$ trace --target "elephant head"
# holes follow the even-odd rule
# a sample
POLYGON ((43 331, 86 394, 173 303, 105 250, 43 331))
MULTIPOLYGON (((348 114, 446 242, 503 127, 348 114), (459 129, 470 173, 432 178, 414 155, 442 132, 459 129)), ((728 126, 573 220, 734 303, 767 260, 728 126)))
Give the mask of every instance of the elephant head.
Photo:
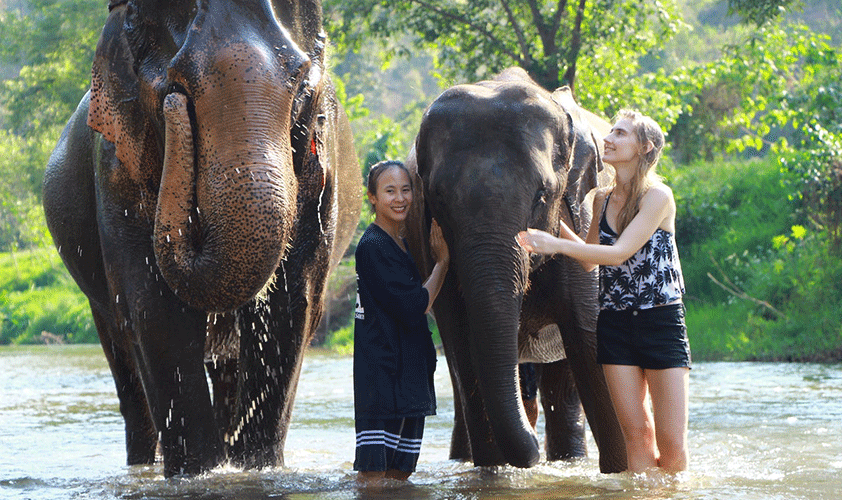
POLYGON ((111 143, 128 181, 141 186, 136 206, 154 217, 154 251, 162 276, 179 298, 195 308, 208 311, 230 311, 252 299, 270 284, 289 243, 296 215, 299 179, 293 165, 317 165, 310 159, 326 153, 318 130, 308 130, 304 124, 319 122, 312 116, 327 84, 324 75, 324 36, 321 32, 321 8, 318 1, 261 1, 255 2, 175 0, 113 0, 94 58, 88 124, 111 143))
MULTIPOLYGON (((434 216, 441 225, 451 251, 451 276, 464 304, 466 324, 453 334, 468 338, 470 364, 484 405, 484 413, 498 450, 505 462, 520 467, 532 466, 539 458, 537 439, 527 422, 521 402, 517 371, 519 347, 550 322, 532 319, 527 329, 520 313, 534 274, 548 261, 544 258, 532 258, 516 244, 514 235, 528 227, 539 228, 558 235, 560 219, 580 228, 579 214, 586 194, 595 186, 603 165, 593 134, 576 110, 565 105, 563 89, 555 96, 539 87, 521 69, 507 70, 492 80, 470 85, 458 85, 443 92, 425 112, 413 151, 423 190, 415 199, 412 218, 422 219, 422 235, 430 218, 434 216)), ((494 456, 478 457, 478 449, 487 439, 470 436, 475 464, 488 466, 499 462, 494 456)), ((422 254, 421 262, 427 262, 426 249, 412 242, 420 240, 410 235, 413 252, 422 254)), ((457 374, 454 386, 465 383, 465 373, 457 374)), ((445 348, 461 340, 447 340, 442 332, 445 348)))

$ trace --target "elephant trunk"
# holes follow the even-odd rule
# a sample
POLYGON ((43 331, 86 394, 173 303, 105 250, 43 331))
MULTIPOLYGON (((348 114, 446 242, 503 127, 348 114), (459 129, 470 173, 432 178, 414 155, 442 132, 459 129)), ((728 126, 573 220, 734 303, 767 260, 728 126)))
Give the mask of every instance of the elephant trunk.
POLYGON ((258 295, 270 285, 288 244, 296 213, 297 181, 293 170, 289 131, 297 89, 293 82, 302 80, 311 64, 306 56, 289 58, 284 68, 278 68, 271 51, 245 50, 241 46, 232 49, 233 56, 219 58, 216 75, 223 73, 219 68, 225 61, 229 77, 204 87, 188 89, 189 95, 178 92, 169 93, 164 100, 165 154, 155 222, 154 245, 156 260, 164 279, 177 296, 191 306, 205 311, 222 312, 234 310, 258 295), (249 78, 238 91, 230 91, 244 78, 249 78), (280 74, 287 74, 286 86, 278 84, 280 74))
MULTIPOLYGON (((458 278, 466 300, 470 330, 470 352, 489 423, 499 449, 507 463, 517 467, 527 468, 536 464, 540 458, 537 437, 529 424, 522 404, 518 376, 518 348, 517 344, 520 310, 527 274, 526 260, 512 238, 505 238, 492 248, 473 244, 466 250, 456 249, 458 278)), ((487 236, 479 237, 470 237, 473 242, 491 240, 487 236)))

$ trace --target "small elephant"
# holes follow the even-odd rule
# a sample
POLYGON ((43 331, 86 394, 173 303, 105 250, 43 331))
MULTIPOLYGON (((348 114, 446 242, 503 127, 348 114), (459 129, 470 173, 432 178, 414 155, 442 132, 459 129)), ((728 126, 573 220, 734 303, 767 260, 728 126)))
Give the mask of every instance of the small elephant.
POLYGON ((490 81, 455 86, 442 93, 427 109, 407 164, 418 176, 411 210, 407 220, 409 248, 424 273, 432 267, 426 238, 432 217, 439 221, 451 252, 450 271, 434 308, 453 383, 456 411, 450 458, 471 459, 478 466, 509 464, 529 468, 539 460, 537 438, 525 417, 518 380, 518 362, 539 362, 540 392, 545 415, 547 458, 556 459, 586 455, 581 408, 585 411, 599 449, 600 470, 614 473, 626 469, 624 442, 601 369, 596 360, 597 277, 567 257, 533 258, 514 241, 518 232, 532 226, 558 235, 560 219, 585 236, 590 220, 590 190, 611 180, 601 161, 601 141, 595 137, 594 124, 604 135, 611 125, 576 105, 567 88, 551 93, 541 88, 520 68, 510 68, 490 81))
POLYGON ((160 445, 166 476, 197 474, 227 459, 246 468, 283 465, 283 448, 304 352, 322 315, 326 278, 348 245, 358 221, 362 191, 350 127, 326 71, 322 11, 319 1, 192 1, 112 0, 93 63, 91 87, 70 119, 50 159, 44 179, 44 207, 49 229, 67 268, 89 300, 97 330, 114 378, 125 424, 128 464, 153 463, 160 445))

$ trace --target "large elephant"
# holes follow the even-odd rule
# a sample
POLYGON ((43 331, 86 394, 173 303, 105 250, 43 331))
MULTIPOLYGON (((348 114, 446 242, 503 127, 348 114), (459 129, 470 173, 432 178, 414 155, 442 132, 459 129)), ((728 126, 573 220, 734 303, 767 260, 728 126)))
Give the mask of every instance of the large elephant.
POLYGON ((349 124, 327 75, 321 5, 317 0, 279 1, 112 0, 93 63, 91 87, 70 119, 50 159, 44 182, 44 207, 50 231, 67 268, 89 300, 97 331, 114 377, 125 426, 128 464, 153 463, 160 445, 166 476, 199 473, 227 459, 244 467, 282 465, 284 444, 304 351, 321 316, 326 278, 348 245, 359 216, 361 185, 349 124))
POLYGON ((525 418, 518 381, 518 362, 540 362, 540 394, 545 413, 547 458, 552 459, 581 456, 586 453, 581 407, 585 412, 599 449, 600 468, 604 472, 617 472, 627 468, 623 439, 596 355, 597 277, 566 257, 532 258, 514 242, 517 233, 531 226, 557 234, 562 219, 584 236, 590 223, 589 190, 607 182, 593 125, 611 128, 607 123, 579 107, 565 88, 551 94, 535 84, 521 68, 510 68, 490 81, 452 87, 441 94, 427 109, 407 164, 420 176, 407 224, 410 249, 423 272, 429 272, 431 261, 425 235, 432 217, 439 221, 451 252, 450 272, 434 308, 453 382, 456 411, 451 458, 469 459, 479 466, 507 464, 528 468, 539 460, 537 437, 525 418))

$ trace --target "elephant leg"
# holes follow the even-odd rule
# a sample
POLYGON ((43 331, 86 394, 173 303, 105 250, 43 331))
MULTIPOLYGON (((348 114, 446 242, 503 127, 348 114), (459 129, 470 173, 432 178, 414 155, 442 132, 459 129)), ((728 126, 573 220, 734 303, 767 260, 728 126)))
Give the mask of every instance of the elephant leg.
POLYGON ((237 407, 237 381, 239 349, 239 337, 235 323, 236 319, 234 313, 227 314, 213 314, 209 315, 207 327, 207 337, 205 345, 205 367, 211 383, 214 418, 219 426, 221 435, 230 434, 233 425, 232 421, 237 407))
POLYGON ((600 472, 607 473, 623 472, 627 467, 624 440, 620 426, 613 408, 601 366, 596 361, 596 334, 575 326, 573 332, 562 331, 565 348, 585 414, 599 450, 600 472))
POLYGON ((204 365, 204 354, 206 334, 206 313, 185 306, 161 280, 152 258, 147 259, 143 254, 152 255, 151 249, 114 244, 104 239, 106 269, 120 270, 109 274, 116 320, 121 338, 133 343, 131 350, 137 370, 141 376, 150 414, 159 438, 166 477, 185 474, 194 475, 216 466, 221 460, 221 441, 213 413, 204 365))
POLYGON ((240 466, 247 468, 258 468, 284 465, 283 449, 293 400, 306 344, 300 329, 296 333, 295 322, 290 319, 287 298, 283 297, 281 301, 274 297, 268 304, 249 305, 241 309, 239 322, 241 333, 238 378, 237 412, 234 416, 233 428, 224 438, 227 442, 231 459, 240 466))
POLYGON ((218 430, 213 414, 204 364, 205 316, 201 311, 181 310, 174 298, 169 297, 169 306, 159 306, 153 320, 147 320, 136 335, 138 342, 138 363, 145 367, 144 385, 152 416, 159 433, 164 461, 164 473, 166 477, 184 474, 195 475, 215 466, 221 461, 221 444, 218 430))
POLYGON ((123 344, 115 341, 115 328, 96 308, 92 307, 92 314, 97 331, 116 386, 120 410, 125 423, 127 465, 151 464, 155 461, 158 439, 150 414, 141 379, 131 353, 124 348, 123 344))
MULTIPOLYGON (((315 233, 311 239, 304 238, 292 247, 290 253, 276 274, 276 279, 267 301, 258 301, 240 310, 240 357, 238 389, 238 411, 234 421, 234 430, 226 437, 233 461, 249 468, 284 465, 283 449, 290 421, 305 351, 311 340, 322 314, 324 289, 329 266, 328 257, 332 240, 315 233)), ((310 220, 319 220, 315 215, 310 220)))
POLYGON ((451 379, 453 388, 454 410, 454 418, 449 456, 451 460, 469 461, 472 457, 469 435, 464 415, 464 404, 462 401, 462 391, 457 389, 456 378, 451 372, 451 379))
POLYGON ((214 418, 219 427, 221 435, 229 434, 232 428, 232 422, 236 407, 238 359, 222 359, 204 363, 211 382, 214 418))
POLYGON ((581 404, 568 359, 564 359, 548 364, 536 365, 539 375, 539 384, 541 401, 545 417, 545 433, 547 460, 573 459, 587 456, 587 450, 584 423, 581 404))

